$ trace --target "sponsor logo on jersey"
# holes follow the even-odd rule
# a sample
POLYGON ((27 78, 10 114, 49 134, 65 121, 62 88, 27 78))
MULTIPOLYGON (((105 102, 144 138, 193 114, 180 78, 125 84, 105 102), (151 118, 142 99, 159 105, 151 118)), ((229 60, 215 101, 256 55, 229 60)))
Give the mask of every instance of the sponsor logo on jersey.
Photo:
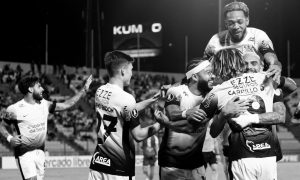
POLYGON ((131 112, 131 117, 133 118, 137 118, 138 116, 138 111, 135 109, 134 108, 131 112))
POLYGON ((113 112, 113 109, 111 107, 103 105, 104 104, 98 103, 96 105, 98 108, 108 112, 113 112))
POLYGON ((95 164, 95 163, 107 166, 111 166, 111 160, 108 158, 103 157, 99 155, 99 152, 96 152, 93 156, 92 163, 95 164))
POLYGON ((213 93, 211 93, 208 98, 203 101, 203 104, 205 108, 209 108, 210 105, 213 98, 214 98, 215 94, 213 93))
POLYGON ((168 94, 167 98, 167 102, 168 102, 172 101, 175 97, 173 94, 168 94))
POLYGON ((248 41, 256 42, 255 41, 255 37, 249 37, 248 41))
POLYGON ((252 141, 246 140, 246 145, 249 149, 251 152, 262 150, 269 149, 272 147, 267 143, 266 142, 262 143, 256 144, 252 141))

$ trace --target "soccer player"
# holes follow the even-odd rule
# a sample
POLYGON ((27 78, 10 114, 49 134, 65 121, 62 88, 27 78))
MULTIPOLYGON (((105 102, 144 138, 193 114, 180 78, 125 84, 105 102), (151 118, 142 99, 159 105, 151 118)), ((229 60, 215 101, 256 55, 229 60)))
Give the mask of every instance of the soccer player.
POLYGON ((49 112, 66 110, 76 104, 81 97, 86 93, 92 81, 92 74, 87 80, 83 88, 72 98, 62 103, 57 103, 48 101, 43 98, 43 92, 44 90, 41 85, 38 78, 33 76, 28 76, 21 79, 18 85, 20 92, 25 95, 21 100, 11 105, 7 108, 6 112, 1 114, 2 121, 0 127, 0 134, 5 137, 10 144, 14 148, 14 152, 19 169, 24 180, 41 180, 44 178, 45 166, 44 168, 45 160, 45 155, 44 151, 47 131, 47 120, 49 112), (13 124, 16 130, 17 135, 10 134, 6 128, 6 124, 13 124))
POLYGON ((95 106, 98 119, 98 125, 97 130, 98 142, 90 164, 89 180, 129 180, 134 179, 135 173, 135 151, 133 139, 137 141, 141 141, 149 137, 158 132, 161 126, 157 122, 149 126, 143 128, 140 124, 138 114, 138 112, 157 100, 160 96, 158 94, 147 100, 137 103, 132 95, 123 90, 124 86, 129 86, 132 75, 133 60, 130 56, 118 51, 107 52, 104 59, 106 68, 109 76, 109 82, 97 89, 95 97, 95 106))
POLYGON ((232 131, 229 137, 229 160, 231 163, 231 171, 234 179, 239 179, 248 180, 259 179, 270 180, 277 179, 276 156, 276 144, 271 125, 285 122, 285 105, 281 102, 273 102, 276 86, 272 80, 264 72, 256 73, 244 73, 247 67, 239 50, 229 48, 218 51, 212 60, 213 71, 220 78, 225 81, 220 85, 215 87, 206 97, 201 105, 201 109, 204 109, 208 117, 212 116, 227 105, 231 98, 237 95, 242 99, 247 99, 251 106, 244 112, 237 114, 240 115, 233 118, 227 117, 223 109, 217 118, 212 123, 210 132, 213 138, 223 129, 225 123, 228 122, 232 131))
MULTIPOLYGON (((204 168, 203 170, 204 160, 202 154, 202 149, 206 132, 206 124, 190 133, 182 133, 185 131, 179 126, 177 129, 166 127, 160 147, 158 157, 160 169, 160 179, 163 180, 190 179, 204 179, 204 168)), ((186 118, 192 118, 196 120, 201 120, 205 118, 205 115, 198 107, 206 94, 211 90, 214 77, 211 71, 210 61, 203 59, 195 59, 190 61, 187 67, 186 78, 188 83, 173 87, 171 87, 167 92, 167 98, 165 104, 166 114, 168 115, 170 122, 186 122, 186 118)))
POLYGON ((219 50, 230 47, 234 47, 239 49, 243 53, 250 50, 257 50, 263 55, 264 59, 269 67, 268 71, 268 76, 276 75, 272 78, 279 83, 279 78, 281 74, 282 67, 274 51, 272 42, 265 32, 261 30, 256 28, 248 27, 249 23, 249 10, 246 4, 242 2, 235 1, 228 4, 224 7, 224 12, 225 26, 227 30, 218 33, 213 36, 208 43, 205 49, 204 54, 205 57, 210 57, 217 53, 219 50))

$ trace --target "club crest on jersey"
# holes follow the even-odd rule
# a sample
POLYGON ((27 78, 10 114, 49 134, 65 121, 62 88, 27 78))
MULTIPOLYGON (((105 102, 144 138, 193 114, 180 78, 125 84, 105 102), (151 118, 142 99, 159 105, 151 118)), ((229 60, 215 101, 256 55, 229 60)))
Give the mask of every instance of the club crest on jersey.
POLYGON ((135 109, 133 109, 130 114, 131 117, 133 118, 137 118, 138 116, 138 111, 135 109))
POLYGON ((172 94, 168 94, 167 98, 167 102, 170 102, 176 97, 172 94))
POLYGON ((96 164, 94 163, 100 164, 106 166, 111 166, 111 160, 108 158, 103 157, 99 155, 99 152, 96 152, 93 156, 92 160, 92 164, 96 164))
POLYGON ((251 152, 257 151, 260 150, 270 149, 272 147, 267 143, 266 142, 262 143, 256 144, 252 141, 246 140, 246 145, 249 149, 251 152))

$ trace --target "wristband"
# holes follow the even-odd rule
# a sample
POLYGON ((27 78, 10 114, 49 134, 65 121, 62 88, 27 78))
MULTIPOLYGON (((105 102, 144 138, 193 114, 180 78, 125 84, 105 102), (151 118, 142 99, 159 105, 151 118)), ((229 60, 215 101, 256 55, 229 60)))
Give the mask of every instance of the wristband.
POLYGON ((182 111, 182 117, 185 118, 188 116, 186 114, 187 110, 183 110, 185 111, 182 111))
POLYGON ((7 140, 10 144, 10 142, 13 137, 12 135, 8 135, 7 138, 7 140))

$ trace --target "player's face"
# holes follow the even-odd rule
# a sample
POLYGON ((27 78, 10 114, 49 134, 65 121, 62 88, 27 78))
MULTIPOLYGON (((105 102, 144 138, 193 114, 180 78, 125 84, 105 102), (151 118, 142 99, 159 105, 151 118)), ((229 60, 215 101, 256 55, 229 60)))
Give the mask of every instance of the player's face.
POLYGON ((246 63, 246 72, 251 73, 251 72, 254 73, 261 72, 263 67, 262 66, 261 62, 260 62, 261 60, 256 57, 250 56, 248 56, 244 58, 244 60, 246 63))
POLYGON ((38 82, 31 88, 33 89, 32 94, 33 92, 33 97, 34 99, 39 101, 43 99, 43 93, 44 89, 43 88, 39 82, 38 82))
POLYGON ((213 87, 213 85, 215 77, 212 72, 212 68, 210 65, 198 73, 198 89, 204 91, 202 90, 206 91, 210 91, 213 87))
POLYGON ((231 36, 231 38, 234 42, 238 42, 242 41, 244 36, 246 32, 246 28, 249 24, 249 18, 245 17, 245 15, 243 11, 231 11, 226 14, 225 21, 225 25, 229 32, 231 36))
POLYGON ((128 63, 130 64, 125 65, 123 69, 124 69, 124 86, 128 86, 130 85, 130 81, 132 76, 132 71, 133 67, 132 63, 128 63))

